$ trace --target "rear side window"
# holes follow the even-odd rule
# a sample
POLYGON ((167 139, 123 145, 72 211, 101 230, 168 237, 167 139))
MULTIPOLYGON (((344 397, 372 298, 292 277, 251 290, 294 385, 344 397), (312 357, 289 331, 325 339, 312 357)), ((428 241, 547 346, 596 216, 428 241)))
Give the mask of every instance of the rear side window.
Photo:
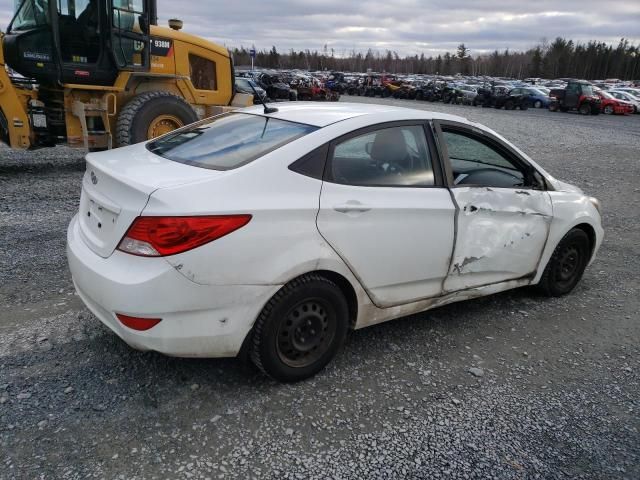
POLYGON ((171 133, 147 144, 148 150, 167 159, 186 164, 209 169, 222 170, 233 169, 248 163, 307 134, 317 130, 317 127, 263 116, 238 113, 229 113, 217 116, 171 133))
POLYGON ((392 186, 417 187, 434 185, 434 174, 423 125, 387 127, 350 138, 336 145, 331 158, 328 180, 336 183, 359 186, 392 186))

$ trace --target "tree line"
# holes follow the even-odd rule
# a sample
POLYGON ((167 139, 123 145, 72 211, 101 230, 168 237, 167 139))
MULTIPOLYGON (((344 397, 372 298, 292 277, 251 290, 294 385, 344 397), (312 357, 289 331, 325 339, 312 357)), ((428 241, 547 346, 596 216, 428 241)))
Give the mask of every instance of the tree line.
MULTIPOLYGON (((524 78, 532 77, 553 78, 573 77, 591 80, 613 78, 632 80, 640 78, 640 47, 623 38, 616 46, 595 40, 584 43, 578 43, 559 37, 551 42, 544 41, 527 51, 496 50, 490 54, 474 54, 465 44, 460 44, 456 52, 427 57, 423 54, 402 57, 395 51, 388 50, 384 52, 369 50, 365 53, 353 51, 337 54, 335 50, 325 45, 321 51, 304 50, 279 53, 274 45, 270 50, 260 50, 256 52, 255 67, 270 68, 363 72, 369 69, 376 72, 453 75, 459 73, 465 75, 485 75, 499 77, 524 78)), ((251 64, 249 48, 241 47, 232 49, 236 66, 247 66, 251 64)))

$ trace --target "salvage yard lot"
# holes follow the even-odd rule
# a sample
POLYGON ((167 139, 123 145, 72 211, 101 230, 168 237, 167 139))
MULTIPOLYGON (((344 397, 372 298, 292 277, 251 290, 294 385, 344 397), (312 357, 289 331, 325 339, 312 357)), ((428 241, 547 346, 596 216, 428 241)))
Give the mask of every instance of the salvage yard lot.
POLYGON ((0 478, 450 478, 529 478, 640 479, 640 361, 639 284, 640 116, 620 117, 551 113, 544 110, 506 111, 410 101, 344 97, 344 101, 385 103, 462 115, 485 124, 511 140, 556 177, 575 184, 601 200, 604 210, 605 240, 598 257, 572 295, 548 299, 527 288, 453 305, 352 333, 341 355, 313 380, 291 385, 276 384, 237 360, 188 360, 132 351, 84 308, 74 292, 65 259, 65 229, 76 209, 84 165, 81 153, 62 148, 16 153, 0 147, 0 437, 0 478))

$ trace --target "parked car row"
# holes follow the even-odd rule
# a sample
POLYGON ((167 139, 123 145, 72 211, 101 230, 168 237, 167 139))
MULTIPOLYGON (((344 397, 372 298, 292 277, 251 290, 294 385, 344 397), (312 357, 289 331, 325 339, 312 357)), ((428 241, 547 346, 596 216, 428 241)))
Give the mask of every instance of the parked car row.
POLYGON ((345 95, 405 99, 489 107, 508 110, 526 110, 530 108, 544 108, 554 111, 566 112, 572 110, 584 114, 626 114, 640 113, 640 88, 617 81, 597 82, 569 79, 544 80, 536 78, 527 79, 523 81, 510 79, 489 77, 452 77, 417 75, 399 75, 383 73, 307 72, 295 70, 239 70, 236 82, 236 90, 247 93, 254 93, 251 89, 247 89, 247 81, 265 91, 264 97, 261 92, 254 100, 290 100, 337 101, 341 95, 345 95))
POLYGON ((258 103, 260 99, 267 101, 287 100, 292 101, 300 100, 313 101, 339 101, 341 91, 339 82, 325 78, 320 78, 304 72, 292 71, 257 70, 238 70, 235 83, 237 91, 253 94, 249 84, 260 87, 266 94, 257 98, 254 93, 254 103, 258 103))

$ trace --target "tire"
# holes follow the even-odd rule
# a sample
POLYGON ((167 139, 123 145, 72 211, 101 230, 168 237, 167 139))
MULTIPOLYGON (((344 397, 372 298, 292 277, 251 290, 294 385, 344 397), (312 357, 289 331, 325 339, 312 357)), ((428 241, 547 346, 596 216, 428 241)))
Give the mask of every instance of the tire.
POLYGON ((542 108, 542 102, 540 100, 536 100, 533 105, 535 109, 536 107, 537 109, 542 108))
POLYGON ((527 110, 528 110, 529 107, 527 103, 525 102, 524 102, 520 104, 520 110, 524 111, 527 110))
POLYGON ((289 95, 289 100, 292 101, 297 101, 298 97, 298 92, 295 90, 290 90, 289 95))
POLYGON ((546 296, 561 296, 571 292, 580 280, 588 263, 590 258, 591 248, 589 237, 583 230, 575 228, 567 233, 561 240, 556 247, 545 269, 538 286, 546 296))
POLYGON ((507 100, 504 106, 505 110, 514 110, 515 108, 515 103, 511 100, 507 100))
POLYGON ((559 111, 557 103, 553 102, 549 104, 548 109, 549 111, 554 112, 559 111))
POLYGON ((615 110, 613 106, 612 105, 608 105, 604 107, 603 112, 604 114, 611 115, 613 114, 615 110))
POLYGON ((339 287, 333 282, 317 274, 306 274, 290 282, 283 287, 269 300, 256 321, 252 334, 249 353, 252 361, 263 373, 281 382, 295 382, 311 377, 324 368, 336 354, 344 342, 348 330, 349 318, 347 302, 339 287), (320 327, 323 331, 318 334, 320 327))
POLYGON ((163 116, 171 118, 169 124, 174 123, 176 128, 195 122, 198 118, 193 108, 182 98, 172 93, 164 91, 150 91, 138 95, 129 101, 120 112, 117 119, 116 138, 116 146, 130 145, 149 140, 149 129, 154 121, 163 116))
POLYGON ((580 105, 578 110, 580 114, 585 115, 590 115, 591 113, 591 107, 589 104, 585 103, 584 103, 580 105))

